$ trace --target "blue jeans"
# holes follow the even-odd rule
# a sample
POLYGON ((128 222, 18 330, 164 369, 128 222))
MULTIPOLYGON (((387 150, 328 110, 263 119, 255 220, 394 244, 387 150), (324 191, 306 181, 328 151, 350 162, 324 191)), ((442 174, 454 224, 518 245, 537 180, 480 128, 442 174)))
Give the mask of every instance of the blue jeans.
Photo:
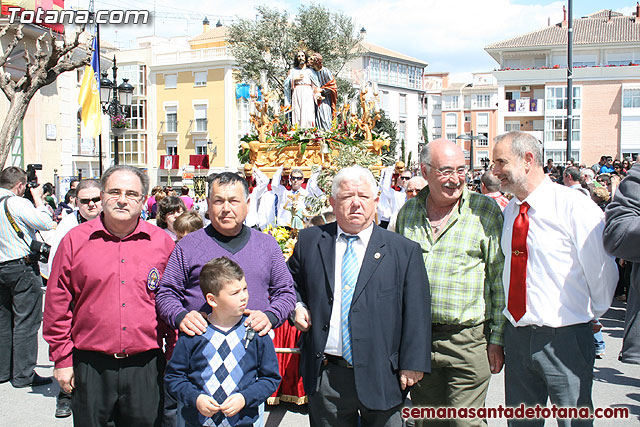
MULTIPOLYGON (((594 332, 595 354, 597 355, 601 355, 605 353, 606 346, 603 337, 602 332, 601 330, 595 333, 594 332)), ((595 320, 594 324, 601 325, 600 324, 599 320, 595 320)))

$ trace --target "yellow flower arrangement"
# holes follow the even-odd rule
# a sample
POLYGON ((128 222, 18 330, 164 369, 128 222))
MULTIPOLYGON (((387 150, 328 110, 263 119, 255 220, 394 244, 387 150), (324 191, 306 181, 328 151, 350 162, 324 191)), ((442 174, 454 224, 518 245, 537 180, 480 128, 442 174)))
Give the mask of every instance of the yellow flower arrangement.
POLYGON ((291 232, 285 227, 269 225, 263 231, 263 233, 273 236, 280 248, 286 260, 291 256, 297 239, 291 235, 291 232))

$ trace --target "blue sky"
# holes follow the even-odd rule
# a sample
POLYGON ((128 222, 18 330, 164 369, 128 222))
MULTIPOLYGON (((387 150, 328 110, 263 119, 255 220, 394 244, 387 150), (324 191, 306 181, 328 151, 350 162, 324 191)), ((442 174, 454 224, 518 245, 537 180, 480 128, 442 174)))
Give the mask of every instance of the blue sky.
MULTIPOLYGON (((320 3, 331 10, 338 10, 353 18, 357 28, 366 27, 368 41, 429 62, 428 72, 449 71, 455 77, 478 71, 490 71, 498 65, 483 49, 488 44, 542 28, 550 21, 552 25, 562 20, 562 7, 568 1, 530 0, 325 0, 320 3)), ((237 0, 233 2, 216 0, 207 1, 197 0, 95 0, 96 9, 137 9, 156 10, 160 16, 152 26, 118 26, 102 27, 102 38, 118 44, 123 48, 133 47, 135 36, 155 34, 162 36, 188 35, 197 36, 202 30, 202 20, 205 14, 214 25, 218 18, 227 21, 235 16, 250 18, 255 17, 255 5, 262 4, 287 10, 294 15, 300 4, 308 2, 278 0, 274 1, 237 0)), ((635 9, 636 2, 629 0, 573 0, 574 19, 608 8, 630 15, 635 9)), ((86 8, 86 0, 67 0, 67 5, 81 5, 86 8)))

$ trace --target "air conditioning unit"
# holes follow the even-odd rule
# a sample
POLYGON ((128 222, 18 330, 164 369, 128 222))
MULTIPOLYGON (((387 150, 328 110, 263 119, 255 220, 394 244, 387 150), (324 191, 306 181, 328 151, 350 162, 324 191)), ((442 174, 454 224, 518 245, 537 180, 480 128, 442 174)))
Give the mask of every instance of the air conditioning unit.
POLYGON ((520 89, 521 92, 529 92, 531 91, 531 87, 529 86, 521 86, 520 89))

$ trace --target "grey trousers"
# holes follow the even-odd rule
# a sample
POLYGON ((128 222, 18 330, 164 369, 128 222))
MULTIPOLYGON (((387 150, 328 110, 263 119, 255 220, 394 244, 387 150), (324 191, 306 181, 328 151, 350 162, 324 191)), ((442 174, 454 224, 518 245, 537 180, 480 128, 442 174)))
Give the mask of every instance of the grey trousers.
POLYGON ((310 395, 308 408, 311 427, 401 427, 403 423, 400 413, 400 405, 387 411, 370 410, 362 406, 358 398, 355 387, 354 372, 352 368, 343 367, 329 363, 321 369, 317 388, 314 394, 310 395))
MULTIPOLYGON (((558 407, 587 407, 593 410, 591 394, 592 390, 595 349, 591 323, 579 324, 558 328, 529 326, 523 327, 514 327, 510 322, 506 322, 505 331, 505 386, 506 406, 515 407, 523 403, 526 407, 546 406, 548 399, 558 407)), ((557 419, 559 426, 593 425, 593 420, 565 419, 557 419)), ((530 420, 511 420, 508 425, 543 426, 545 422, 544 418, 530 420)))
POLYGON ((39 275, 38 264, 28 265, 21 262, 0 266, 0 344, 0 381, 4 382, 10 380, 14 386, 23 386, 30 383, 33 379, 38 351, 38 339, 37 334, 42 318, 42 281, 39 275))

